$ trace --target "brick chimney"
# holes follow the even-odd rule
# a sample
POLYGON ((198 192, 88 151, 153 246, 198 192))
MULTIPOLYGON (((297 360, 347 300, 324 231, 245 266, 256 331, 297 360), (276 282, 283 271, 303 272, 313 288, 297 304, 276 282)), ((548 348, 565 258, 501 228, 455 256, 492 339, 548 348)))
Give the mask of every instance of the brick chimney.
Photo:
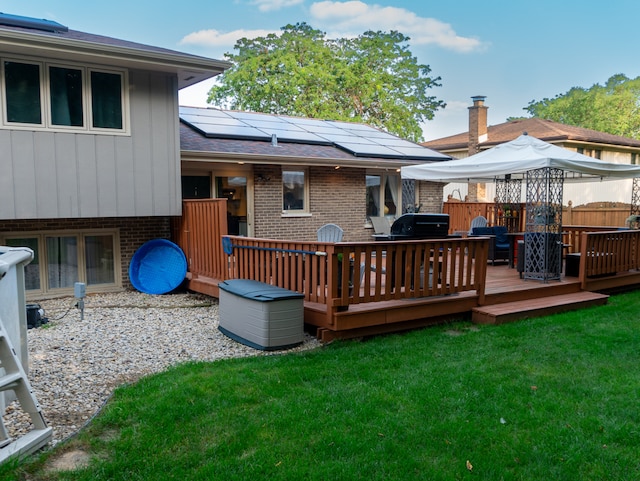
MULTIPOLYGON (((480 152, 480 143, 487 140, 487 112, 488 108, 484 104, 485 96, 472 96, 473 106, 469 107, 469 130, 468 135, 469 139, 468 146, 468 157, 480 152)), ((470 183, 468 186, 468 199, 473 202, 477 202, 481 197, 484 198, 486 194, 486 186, 484 183, 480 184, 470 183)))
POLYGON ((472 96, 473 106, 469 107, 469 132, 468 155, 470 156, 480 152, 479 144, 482 142, 487 140, 487 112, 488 108, 483 104, 487 96, 472 96))

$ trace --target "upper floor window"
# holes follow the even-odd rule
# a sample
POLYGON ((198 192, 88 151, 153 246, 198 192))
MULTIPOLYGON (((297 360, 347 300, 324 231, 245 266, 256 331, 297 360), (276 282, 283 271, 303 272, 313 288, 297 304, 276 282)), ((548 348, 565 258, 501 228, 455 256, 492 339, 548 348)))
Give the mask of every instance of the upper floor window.
POLYGON ((124 71, 62 65, 42 62, 2 59, 2 68, 3 120, 5 126, 93 131, 122 132, 126 131, 126 75, 124 71))
POLYGON ((308 206, 308 177, 306 169, 297 169, 295 170, 283 170, 282 174, 283 186, 283 213, 287 214, 305 213, 309 211, 308 206))
POLYGON ((122 88, 122 75, 116 73, 91 71, 91 96, 92 118, 92 124, 94 128, 117 129, 123 129, 122 88))
POLYGON ((83 79, 81 70, 54 66, 49 66, 49 79, 51 102, 51 123, 54 125, 71 126, 80 127, 84 126, 83 91, 83 79))
POLYGON ((27 64, 8 61, 4 61, 4 67, 6 118, 7 122, 38 124, 42 124, 41 89, 41 69, 39 64, 27 64))

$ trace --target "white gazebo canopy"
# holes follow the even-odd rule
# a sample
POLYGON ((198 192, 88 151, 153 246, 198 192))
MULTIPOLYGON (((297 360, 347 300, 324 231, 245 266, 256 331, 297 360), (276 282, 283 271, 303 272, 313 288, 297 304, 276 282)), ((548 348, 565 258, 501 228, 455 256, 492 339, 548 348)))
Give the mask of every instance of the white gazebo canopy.
POLYGON ((523 275, 525 279, 538 279, 544 281, 560 279, 562 259, 561 234, 562 210, 557 207, 562 204, 562 186, 565 181, 577 182, 609 180, 640 177, 640 166, 605 162, 556 146, 524 134, 516 139, 464 159, 401 167, 401 178, 445 183, 454 182, 469 182, 473 183, 505 181, 527 179, 527 215, 524 239, 523 275))
POLYGON ((564 171, 564 181, 577 182, 611 180, 640 177, 640 166, 627 164, 617 164, 598 160, 548 143, 531 136, 524 134, 512 141, 501 144, 495 147, 463 159, 437 162, 401 167, 401 178, 439 182, 468 182, 472 183, 489 182, 504 178, 509 174, 512 179, 525 178, 528 171, 544 168, 556 168, 564 171))

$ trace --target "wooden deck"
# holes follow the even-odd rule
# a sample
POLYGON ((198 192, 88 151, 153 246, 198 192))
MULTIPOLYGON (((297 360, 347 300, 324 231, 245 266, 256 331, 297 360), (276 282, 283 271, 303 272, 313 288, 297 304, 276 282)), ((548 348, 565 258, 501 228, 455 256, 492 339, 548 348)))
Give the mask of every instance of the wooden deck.
MULTIPOLYGON (((327 302, 315 302, 306 300, 304 304, 305 329, 324 343, 333 340, 368 336, 413 329, 460 319, 468 319, 478 323, 492 323, 499 324, 552 313, 578 309, 606 303, 607 295, 582 290, 582 280, 578 277, 566 277, 545 283, 535 280, 522 280, 516 270, 505 263, 493 266, 487 263, 483 305, 479 302, 480 296, 476 291, 467 291, 416 298, 391 299, 357 303, 338 310, 331 315, 327 302), (332 318, 331 325, 327 325, 327 318, 332 318)), ((607 279, 595 278, 596 287, 601 290, 614 289, 622 284, 626 286, 640 286, 640 272, 607 279)), ((213 279, 200 278, 193 286, 197 291, 210 293, 213 279)), ((385 275, 378 278, 384 285, 385 275)))
MULTIPOLYGON (((314 303, 305 303, 305 320, 308 330, 324 342, 340 338, 353 338, 412 329, 456 320, 465 319, 480 323, 502 323, 569 309, 552 309, 538 310, 539 305, 549 305, 553 303, 550 299, 556 299, 560 296, 570 296, 582 293, 580 280, 576 277, 562 277, 561 280, 544 283, 538 281, 521 279, 516 269, 510 267, 506 264, 487 265, 484 301, 482 307, 501 306, 499 319, 495 321, 487 321, 487 317, 473 320, 472 313, 479 305, 478 295, 471 291, 426 298, 383 301, 350 305, 348 310, 337 312, 335 326, 331 329, 324 327, 316 327, 326 315, 326 306, 314 303)), ((572 310, 594 305, 591 297, 584 297, 571 304, 572 310)), ((597 296, 605 302, 607 296, 597 296)))
POLYGON ((570 246, 565 253, 573 256, 571 273, 574 277, 562 275, 559 280, 522 280, 517 271, 506 263, 493 266, 487 263, 489 238, 469 238, 349 243, 326 243, 314 241, 293 241, 227 236, 223 203, 195 201, 185 204, 185 216, 173 226, 173 236, 188 258, 188 289, 218 297, 218 283, 228 279, 252 279, 304 294, 304 320, 307 330, 323 341, 393 332, 441 323, 454 319, 473 319, 472 312, 476 312, 475 321, 500 323, 546 313, 579 308, 606 302, 606 296, 593 296, 588 293, 640 287, 640 230, 610 231, 582 226, 563 226, 563 244, 570 246))

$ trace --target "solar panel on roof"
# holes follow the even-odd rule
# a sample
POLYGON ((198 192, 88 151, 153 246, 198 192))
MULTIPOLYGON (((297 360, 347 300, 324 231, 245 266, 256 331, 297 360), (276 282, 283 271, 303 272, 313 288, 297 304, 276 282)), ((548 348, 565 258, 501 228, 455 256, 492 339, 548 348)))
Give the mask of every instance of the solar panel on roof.
POLYGON ((367 130, 362 130, 348 129, 340 129, 341 135, 348 135, 354 137, 362 138, 381 139, 393 139, 398 137, 388 135, 384 132, 373 129, 367 130))
POLYGON ((280 121, 262 121, 242 120, 243 122, 254 127, 264 129, 272 129, 298 131, 306 131, 301 128, 289 123, 280 121))
POLYGON ((243 112, 229 111, 228 114, 233 117, 236 118, 247 121, 271 121, 278 120, 278 117, 273 115, 254 113, 243 112))
POLYGON ((0 25, 28 28, 50 32, 68 32, 68 27, 65 26, 57 22, 44 19, 39 19, 30 17, 0 13, 0 25))
POLYGON ((304 126, 307 125, 322 126, 327 124, 327 121, 319 119, 301 118, 287 117, 283 117, 283 119, 295 124, 304 126))
POLYGON ((373 142, 392 147, 398 146, 399 147, 416 147, 422 149, 425 147, 418 146, 407 141, 401 139, 395 138, 389 139, 383 138, 367 137, 373 142))
POLYGON ((318 135, 332 142, 337 143, 347 142, 352 143, 365 143, 358 137, 348 135, 343 132, 337 133, 319 133, 318 135))
POLYGON ((186 107, 180 106, 180 115, 185 114, 189 114, 201 116, 206 117, 231 118, 231 116, 227 112, 216 109, 205 108, 197 107, 186 107))
POLYGON ((310 132, 304 131, 269 129, 259 129, 266 133, 270 139, 272 134, 276 134, 278 140, 296 142, 331 145, 331 142, 310 132))
POLYGON ((180 107, 181 119, 209 137, 217 137, 268 140, 276 133, 278 141, 334 145, 357 156, 369 156, 374 157, 428 159, 448 157, 383 131, 363 124, 263 114, 257 113, 180 107))
POLYGON ((449 157, 445 155, 424 147, 419 146, 409 147, 399 147, 393 146, 393 150, 404 156, 415 159, 436 158, 448 159, 449 157))
POLYGON ((344 134, 346 133, 341 130, 337 129, 306 129, 307 131, 328 139, 331 137, 341 136, 346 137, 350 137, 344 134))
POLYGON ((325 121, 327 124, 335 126, 343 130, 378 130, 370 126, 363 124, 346 122, 327 120, 329 121, 325 121))
POLYGON ((355 143, 341 142, 338 146, 352 153, 357 156, 389 157, 399 157, 398 152, 380 145, 368 144, 359 144, 355 143))
POLYGON ((247 124, 239 120, 227 117, 226 118, 216 117, 210 117, 194 115, 189 114, 185 115, 181 115, 182 120, 189 123, 196 123, 204 125, 209 125, 213 126, 220 125, 225 125, 229 126, 233 125, 242 126, 247 126, 247 124))
POLYGON ((245 139, 270 139, 270 137, 262 131, 249 126, 235 126, 215 125, 215 132, 211 133, 211 124, 204 124, 195 122, 193 123, 189 123, 192 127, 204 134, 205 136, 212 137, 240 138, 245 139))

